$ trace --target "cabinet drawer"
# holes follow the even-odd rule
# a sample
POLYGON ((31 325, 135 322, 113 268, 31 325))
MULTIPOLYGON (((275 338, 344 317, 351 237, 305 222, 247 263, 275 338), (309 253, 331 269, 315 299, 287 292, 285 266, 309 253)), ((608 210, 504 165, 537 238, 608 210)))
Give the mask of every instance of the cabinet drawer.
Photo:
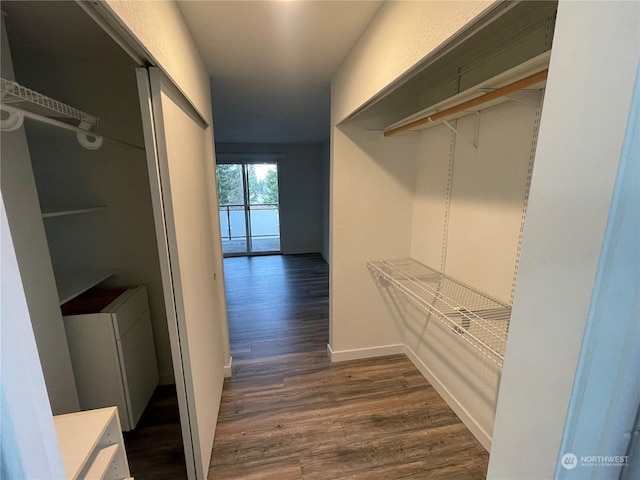
POLYGON ((139 286, 134 289, 130 289, 121 295, 104 310, 112 314, 115 319, 114 326, 116 338, 121 338, 127 332, 140 316, 144 314, 148 309, 148 304, 146 288, 143 286, 139 286))

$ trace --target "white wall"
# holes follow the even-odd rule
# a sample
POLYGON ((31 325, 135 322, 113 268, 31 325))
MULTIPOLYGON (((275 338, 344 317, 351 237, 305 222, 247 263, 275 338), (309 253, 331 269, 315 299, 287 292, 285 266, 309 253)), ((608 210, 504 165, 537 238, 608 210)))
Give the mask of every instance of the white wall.
POLYGON ((329 245, 330 241, 330 143, 325 143, 322 148, 322 192, 323 198, 322 202, 323 230, 323 242, 322 255, 326 262, 329 263, 330 251, 329 245))
MULTIPOLYGON (((515 102, 507 102, 482 111, 479 119, 473 114, 457 120, 457 129, 469 139, 473 139, 477 121, 479 121, 478 152, 474 152, 471 146, 460 136, 456 136, 446 257, 445 273, 468 284, 476 287, 506 304, 510 302, 520 229, 522 224, 526 185, 533 140, 537 106, 515 102)), ((414 211, 414 229, 425 231, 428 227, 421 219, 420 211, 414 211)), ((423 253, 414 248, 412 252, 414 258, 421 260, 423 253)), ((428 175, 429 165, 422 164, 427 171, 421 175, 428 175)))
POLYGON ((0 478, 65 478, 65 472, 54 426, 44 378, 24 291, 12 238, 10 234, 5 208, 4 199, 0 197, 0 299, 0 328, 2 332, 0 339, 0 392, 0 422, 2 445, 0 452, 0 478))
MULTIPOLYGON (((59 303, 36 187, 24 127, 14 132, 2 132, 1 149, 1 187, 13 242, 15 248, 32 324, 53 413, 58 414, 67 413, 79 410, 79 405, 62 317, 59 308, 59 303)), ((5 78, 13 79, 13 69, 3 14, 2 25, 2 73, 5 78)))
MULTIPOLYGON (((330 346, 333 352, 349 351, 348 356, 397 352, 403 340, 400 331, 387 312, 366 267, 366 261, 379 258, 409 257, 411 240, 413 172, 416 144, 380 141, 372 136, 366 138, 355 123, 341 129, 338 125, 340 121, 418 62, 489 6, 492 2, 388 2, 381 9, 334 77, 332 84, 331 176, 331 221, 330 262, 331 266, 330 309, 330 346), (378 347, 393 346, 387 350, 378 347)), ((333 358, 348 358, 339 354, 333 358)))
POLYGON ((412 223, 411 255, 418 261, 437 270, 444 270, 444 261, 446 257, 445 230, 445 221, 447 213, 447 198, 451 173, 450 166, 450 158, 455 152, 455 135, 442 124, 421 132, 419 146, 415 182, 415 190, 413 202, 412 223))
POLYGON ((450 1, 398 1, 386 2, 366 30, 332 80, 332 125, 339 122, 395 80, 403 73, 434 50, 452 35, 494 3, 493 1, 482 0, 470 2, 450 1))
POLYGON ((580 458, 597 451, 629 456, 628 465, 635 465, 635 473, 632 467, 621 476, 622 464, 615 467, 607 465, 584 465, 580 462, 572 469, 566 469, 559 465, 556 469, 556 478, 570 480, 595 479, 610 480, 640 478, 640 439, 636 435, 634 447, 629 447, 631 432, 640 429, 640 377, 637 372, 640 359, 640 287, 640 219, 638 212, 640 201, 640 68, 639 63, 632 106, 615 187, 588 319, 569 408, 561 452, 571 452, 580 458))
POLYGON ((325 195, 325 187, 323 183, 323 146, 319 144, 216 144, 217 155, 230 154, 283 154, 284 158, 278 160, 280 213, 281 247, 283 254, 321 253, 323 249, 323 206, 325 195))
POLYGON ((187 28, 177 5, 174 1, 132 0, 106 0, 108 7, 130 33, 137 38, 155 64, 165 72, 192 103, 198 112, 210 123, 212 118, 209 84, 209 77, 201 57, 187 28))
POLYGON ((330 317, 330 347, 333 360, 398 352, 398 346, 402 344, 401 331, 390 317, 367 269, 366 262, 371 259, 408 257, 410 248, 413 175, 416 144, 388 142, 367 138, 356 125, 343 128, 333 127, 331 174, 330 317))
MULTIPOLYGON (((488 477, 492 479, 534 479, 554 477, 573 383, 587 317, 627 121, 640 50, 640 5, 636 2, 560 2, 545 101, 542 117, 513 312, 501 384, 488 477)), ((610 452, 594 452, 589 454, 606 455, 610 452)))

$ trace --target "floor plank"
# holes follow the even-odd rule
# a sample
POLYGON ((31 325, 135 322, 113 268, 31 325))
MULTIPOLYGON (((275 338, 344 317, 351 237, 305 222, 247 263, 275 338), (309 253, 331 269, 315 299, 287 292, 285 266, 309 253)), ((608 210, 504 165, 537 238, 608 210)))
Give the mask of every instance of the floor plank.
MULTIPOLYGON (((328 267, 319 255, 225 258, 225 272, 229 309, 229 325, 233 363, 233 378, 225 381, 208 479, 340 480, 353 479, 440 479, 477 480, 485 478, 489 456, 406 357, 394 356, 331 364, 327 358, 328 328, 328 267)), ((163 386, 156 391, 137 428, 124 436, 132 475, 138 480, 187 479, 174 386, 163 386)))
POLYGON ((445 478, 474 480, 485 478, 488 454, 404 355, 330 364, 326 352, 328 337, 328 267, 319 255, 225 258, 225 273, 229 310, 229 327, 233 359, 233 377, 225 382, 208 479, 290 478, 307 480, 445 478))
POLYGON ((157 388, 135 429, 124 433, 125 446, 131 474, 137 480, 149 480, 186 479, 187 477, 180 425, 178 406, 175 385, 164 385, 157 388))

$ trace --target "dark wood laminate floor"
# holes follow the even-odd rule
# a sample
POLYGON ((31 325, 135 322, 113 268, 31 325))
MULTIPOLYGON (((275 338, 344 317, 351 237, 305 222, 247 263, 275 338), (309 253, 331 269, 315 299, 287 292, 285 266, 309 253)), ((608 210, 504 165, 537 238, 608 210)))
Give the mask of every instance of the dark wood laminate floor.
POLYGON ((405 356, 396 356, 330 364, 326 352, 328 337, 328 267, 319 255, 227 258, 225 264, 231 346, 233 359, 233 377, 225 382, 208 479, 309 479, 333 480, 350 479, 484 479, 488 460, 487 453, 405 356))
POLYGON ((157 388, 135 429, 124 433, 125 446, 131 474, 137 480, 178 480, 187 478, 178 407, 175 385, 164 385, 157 388))

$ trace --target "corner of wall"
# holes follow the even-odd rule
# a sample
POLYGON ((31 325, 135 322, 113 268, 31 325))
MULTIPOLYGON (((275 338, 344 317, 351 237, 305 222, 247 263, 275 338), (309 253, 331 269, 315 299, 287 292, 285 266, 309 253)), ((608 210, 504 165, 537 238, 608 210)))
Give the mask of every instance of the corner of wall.
POLYGON ((200 54, 183 19, 177 4, 173 1, 154 2, 150 1, 106 0, 107 9, 117 18, 122 26, 138 41, 140 46, 149 56, 167 75, 190 101, 198 112, 211 124, 212 120, 209 76, 200 54))

